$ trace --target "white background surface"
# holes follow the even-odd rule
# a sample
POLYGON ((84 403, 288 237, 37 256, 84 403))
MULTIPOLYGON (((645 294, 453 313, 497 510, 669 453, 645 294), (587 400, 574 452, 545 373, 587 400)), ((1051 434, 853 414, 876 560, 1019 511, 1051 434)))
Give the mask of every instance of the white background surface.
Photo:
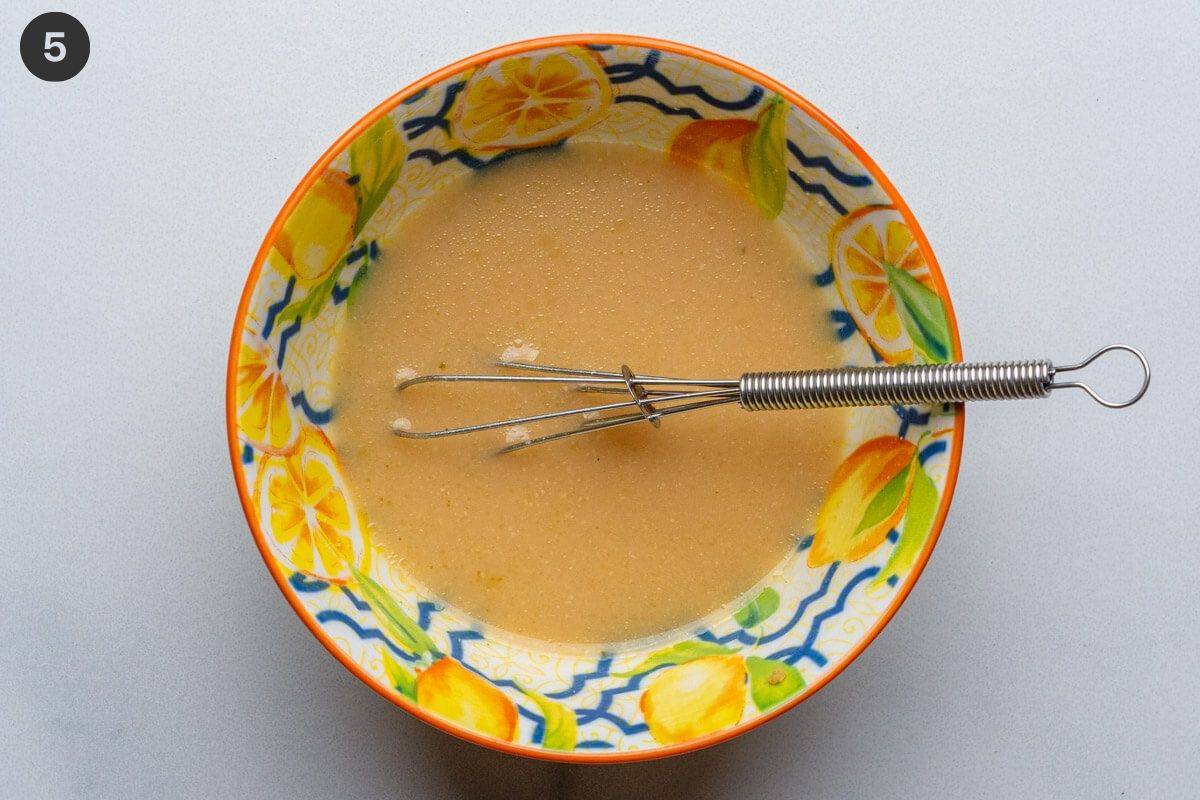
POLYGON ((1200 10, 1195 3, 1023 3, 636 2, 483 4, 391 2, 314 10, 255 2, 121 10, 116 3, 6 4, 0 15, 0 421, 0 554, 0 798, 459 797, 964 797, 1195 798, 1200 792, 1197 470, 1198 188, 1200 10), (269 578, 247 532, 230 473, 224 435, 223 386, 228 333, 248 266, 276 210, 311 163, 339 133, 394 90, 454 59, 508 40, 587 29, 660 35, 717 50, 783 80, 833 116, 881 163, 920 219, 946 271, 969 357, 1077 357, 1110 340, 1140 344, 1157 372, 1148 398, 1129 412, 1107 412, 1068 394, 1046 402, 971 407, 959 487, 943 537, 923 577, 895 621, 839 679, 779 721, 703 753, 645 765, 581 768, 522 761, 461 743, 397 711, 338 665, 299 623, 269 578), (81 75, 63 85, 36 81, 19 62, 18 35, 33 15, 51 9, 73 12, 91 32, 92 58, 81 75))

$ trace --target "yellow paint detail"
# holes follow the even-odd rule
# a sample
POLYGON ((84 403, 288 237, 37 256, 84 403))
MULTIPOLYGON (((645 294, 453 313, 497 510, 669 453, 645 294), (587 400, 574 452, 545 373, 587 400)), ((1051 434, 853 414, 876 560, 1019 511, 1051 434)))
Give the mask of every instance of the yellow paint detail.
POLYGON ((746 700, 746 670, 743 658, 738 655, 717 655, 706 657, 668 668, 654 678, 641 697, 640 706, 651 736, 662 745, 687 741, 735 725, 741 720, 746 700))
POLYGON ((837 561, 852 561, 860 559, 875 549, 904 515, 913 474, 912 466, 916 451, 915 444, 894 436, 880 436, 859 446, 837 469, 816 520, 813 544, 809 552, 808 565, 818 567, 837 561), (898 475, 907 470, 907 482, 895 505, 875 524, 861 527, 865 515, 875 497, 898 475))
POLYGON ((317 428, 306 428, 300 438, 300 448, 288 455, 263 457, 254 492, 254 501, 266 526, 267 540, 281 561, 297 571, 325 580, 344 583, 351 579, 350 566, 365 570, 370 556, 365 527, 352 504, 331 444, 317 428))
POLYGON ((351 243, 358 212, 356 196, 346 173, 331 169, 321 175, 293 210, 276 237, 273 250, 269 257, 275 267, 294 274, 300 282, 307 284, 315 283, 325 277, 341 259, 351 243))
POLYGON ((416 685, 417 702, 422 707, 469 729, 507 741, 515 740, 517 725, 517 712, 515 704, 498 688, 448 657, 444 657, 419 674, 416 685))

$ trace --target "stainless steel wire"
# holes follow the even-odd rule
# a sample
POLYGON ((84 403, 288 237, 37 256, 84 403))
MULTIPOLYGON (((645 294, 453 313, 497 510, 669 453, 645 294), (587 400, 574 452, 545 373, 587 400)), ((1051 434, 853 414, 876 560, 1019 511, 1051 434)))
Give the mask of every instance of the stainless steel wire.
POLYGON ((577 425, 509 444, 498 452, 513 452, 538 444, 623 425, 646 422, 658 427, 665 416, 735 403, 750 411, 889 405, 933 405, 971 401, 1043 398, 1059 388, 1078 388, 1107 408, 1124 408, 1140 400, 1149 386, 1150 370, 1146 356, 1131 346, 1120 344, 1104 347, 1079 363, 1057 367, 1047 360, 1005 361, 746 373, 739 379, 690 379, 639 375, 623 364, 619 371, 602 371, 507 361, 495 362, 498 367, 532 374, 421 375, 397 384, 398 392, 426 382, 532 383, 564 385, 585 393, 620 394, 627 399, 506 419, 417 432, 399 420, 391 428, 396 435, 412 439, 430 439, 575 417, 582 418, 577 425), (1143 378, 1135 394, 1124 400, 1105 399, 1084 381, 1054 381, 1057 374, 1083 369, 1107 352, 1130 352, 1140 364, 1143 378))
POLYGON ((922 405, 979 400, 1021 399, 1043 397, 1049 393, 1053 368, 1049 361, 1039 360, 834 369, 803 371, 746 373, 740 380, 740 405, 749 410, 771 410, 880 405, 922 405))

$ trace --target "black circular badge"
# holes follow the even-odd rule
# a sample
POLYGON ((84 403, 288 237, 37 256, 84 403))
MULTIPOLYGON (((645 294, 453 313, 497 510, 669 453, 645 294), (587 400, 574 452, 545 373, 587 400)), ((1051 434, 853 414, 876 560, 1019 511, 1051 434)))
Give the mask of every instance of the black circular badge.
POLYGON ((21 35, 20 48, 22 60, 32 74, 45 81, 65 81, 77 75, 87 63, 90 52, 90 39, 84 26, 73 16, 62 12, 48 12, 35 17, 26 27, 21 35))

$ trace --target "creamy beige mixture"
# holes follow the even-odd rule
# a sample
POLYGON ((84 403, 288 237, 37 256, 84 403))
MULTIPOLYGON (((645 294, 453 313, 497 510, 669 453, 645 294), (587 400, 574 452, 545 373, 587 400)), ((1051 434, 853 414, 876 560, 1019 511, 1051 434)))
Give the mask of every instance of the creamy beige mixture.
POLYGON ((666 418, 659 431, 644 424, 577 437, 497 457, 490 453, 523 433, 502 430, 432 441, 399 439, 388 427, 400 417, 417 430, 509 417, 589 400, 558 388, 431 384, 395 392, 396 377, 433 372, 493 372, 489 362, 500 357, 609 370, 625 363, 643 373, 734 379, 747 370, 835 366, 835 345, 808 277, 812 270, 781 224, 766 220, 740 189, 711 174, 670 163, 663 154, 625 146, 573 144, 551 154, 532 154, 464 178, 408 215, 386 242, 349 314, 335 368, 336 440, 354 496, 366 514, 374 539, 405 571, 446 601, 487 623, 530 637, 561 642, 611 642, 652 635, 691 622, 745 594, 788 554, 810 525, 845 426, 844 411, 746 412, 734 405, 666 418))

